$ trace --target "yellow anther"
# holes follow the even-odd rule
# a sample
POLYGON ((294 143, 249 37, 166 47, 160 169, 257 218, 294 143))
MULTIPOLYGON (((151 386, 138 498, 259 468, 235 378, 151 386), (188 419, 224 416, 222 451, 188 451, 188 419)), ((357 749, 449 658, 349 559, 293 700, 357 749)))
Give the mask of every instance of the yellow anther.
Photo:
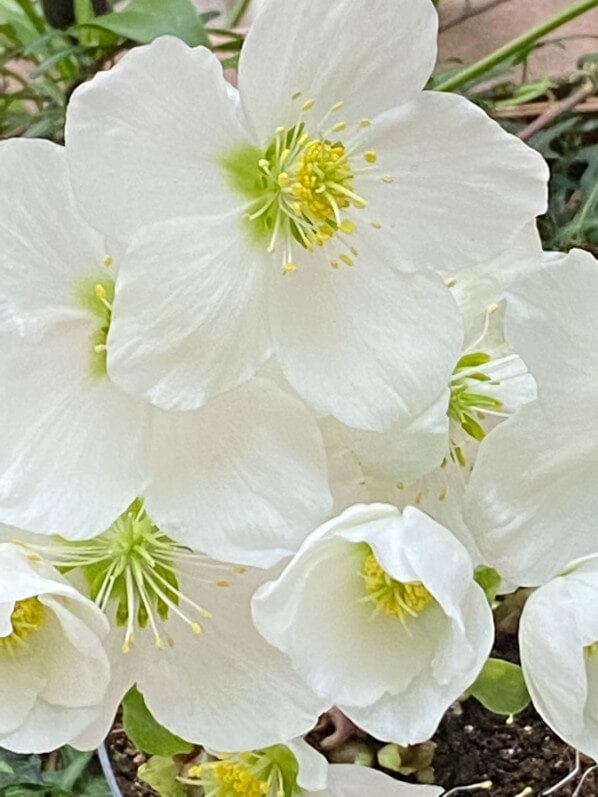
POLYGON ((104 258, 104 264, 106 267, 110 267, 112 265, 113 261, 113 260, 112 256, 108 255, 104 258))
POLYGON ((281 172, 278 176, 277 181, 279 186, 282 187, 286 187, 290 181, 289 175, 285 172, 281 172))
POLYGON ((387 174, 382 177, 383 182, 390 184, 394 182, 394 178, 390 175, 387 174))
POLYGON ((345 264, 349 266, 353 266, 354 262, 352 258, 348 255, 344 253, 341 253, 339 257, 345 264))
POLYGON ((440 501, 444 501, 447 495, 447 487, 443 488, 439 494, 438 498, 440 501))
POLYGON ((362 209, 366 207, 367 207, 367 201, 361 198, 353 199, 353 203, 355 207, 362 209))
POLYGON ((295 91, 292 95, 292 100, 296 100, 302 95, 302 91, 295 91))
POLYGON ((402 582, 394 578, 384 570, 372 552, 365 557, 360 574, 364 581, 367 595, 360 601, 368 601, 373 603, 375 607, 375 614, 382 612, 388 616, 399 618, 404 624, 408 616, 414 617, 435 600, 424 584, 418 581, 402 582))
POLYGON ((372 219, 370 223, 372 224, 370 225, 376 229, 381 229, 382 226, 380 221, 376 219, 372 219))
POLYGON ((245 573, 247 570, 247 568, 245 566, 237 565, 233 568, 236 573, 241 574, 245 573))
POLYGON ((364 153, 364 159, 369 163, 375 163, 377 159, 377 156, 374 150, 369 150, 364 153))
POLYGON ((403 490, 405 485, 404 484, 403 482, 399 481, 396 485, 399 490, 403 490))
POLYGON ((220 587, 226 587, 230 586, 230 582, 226 579, 220 579, 215 583, 220 587))
POLYGON ((359 126, 363 128, 371 126, 371 120, 367 118, 364 118, 360 120, 359 126))
POLYGON ((338 261, 334 260, 331 260, 331 265, 333 269, 337 269, 339 268, 339 264, 338 261))
POLYGON ((310 98, 302 105, 302 109, 303 111, 307 111, 311 109, 314 105, 315 103, 315 99, 311 98, 310 98))
POLYGON ((285 133, 285 129, 284 126, 279 126, 275 129, 275 133, 277 136, 285 133))
POLYGON ((96 296, 100 299, 105 299, 107 294, 105 288, 101 283, 97 283, 95 286, 95 292, 96 296))
POLYGON ((203 633, 203 628, 200 623, 194 622, 191 624, 192 632, 195 634, 199 634, 203 633))
POLYGON ((100 353, 107 350, 107 348, 106 344, 97 344, 93 346, 93 348, 96 353, 100 353))
POLYGON ((0 637, 0 654, 4 649, 11 655, 17 655, 25 650, 27 646, 27 638, 40 629, 44 620, 45 607, 37 597, 30 597, 16 601, 10 619, 12 629, 10 634, 0 637))
POLYGON ((422 492, 418 492, 417 496, 416 494, 415 503, 416 505, 420 505, 422 501, 423 496, 422 492))
POLYGON ((347 125, 346 121, 342 121, 337 123, 331 128, 333 132, 340 132, 346 129, 347 125))
POLYGON ((345 233, 350 234, 354 232, 356 228, 355 224, 351 219, 346 219, 342 221, 340 227, 341 231, 345 233))
POLYGON ((332 105, 331 110, 333 112, 337 111, 338 110, 343 107, 344 103, 343 101, 339 101, 332 105))
POLYGON ((280 162, 281 164, 285 162, 288 157, 290 153, 290 151, 288 148, 284 148, 280 156, 280 162))
POLYGON ((167 642, 169 646, 169 647, 173 648, 175 645, 175 641, 173 637, 169 635, 168 637, 167 635, 167 642))
POLYGON ((130 646, 126 639, 121 648, 122 652, 126 654, 130 652, 130 646))
POLYGON ((268 160, 264 159, 260 159, 258 162, 259 167, 262 169, 269 169, 270 164, 268 160))
POLYGON ((155 645, 158 649, 162 650, 165 649, 165 645, 164 641, 161 637, 157 636, 155 640, 155 645))
POLYGON ((451 288, 455 286, 457 282, 456 278, 450 278, 445 281, 445 285, 449 288, 451 288))
POLYGON ((495 303, 492 303, 488 308, 488 313, 492 313, 496 312, 499 308, 499 304, 495 303))
POLYGON ((290 261, 289 261, 284 264, 282 268, 282 272, 283 274, 292 273, 297 271, 297 266, 294 262, 290 261))
POLYGON ((355 257, 359 256, 359 251, 356 247, 352 246, 351 245, 350 250, 355 257))

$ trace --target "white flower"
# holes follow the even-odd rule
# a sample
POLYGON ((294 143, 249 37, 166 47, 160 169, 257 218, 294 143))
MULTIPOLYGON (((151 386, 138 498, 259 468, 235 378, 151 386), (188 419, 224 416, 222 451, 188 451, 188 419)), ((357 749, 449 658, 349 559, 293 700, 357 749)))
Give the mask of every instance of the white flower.
POLYGON ((102 715, 71 742, 83 750, 98 746, 110 728, 120 701, 132 685, 137 684, 156 720, 183 738, 215 748, 252 749, 306 733, 329 704, 315 695, 293 671, 286 656, 270 646, 255 629, 251 618, 250 599, 257 587, 273 576, 272 572, 217 561, 174 542, 153 523, 140 500, 135 502, 104 534, 89 540, 71 542, 45 536, 25 535, 21 543, 56 566, 68 570, 68 579, 82 592, 90 596, 110 620, 110 633, 106 645, 111 665, 111 680, 104 701, 102 715))
POLYGON ((330 505, 323 444, 315 421, 301 403, 266 380, 256 379, 215 399, 196 412, 166 413, 125 394, 110 381, 106 369, 106 338, 111 321, 114 284, 122 251, 107 254, 103 240, 78 214, 67 179, 64 150, 47 142, 18 140, 0 144, 0 190, 4 222, 0 224, 0 332, 3 342, 0 352, 0 401, 4 415, 0 430, 0 521, 30 530, 79 540, 102 532, 141 494, 155 519, 169 536, 219 557, 267 566, 296 550, 306 533, 327 516, 330 505))
POLYGON ((502 302, 506 288, 520 275, 541 268, 547 259, 541 248, 537 232, 534 225, 524 231, 509 251, 489 263, 461 270, 457 275, 444 275, 461 309, 466 338, 452 374, 439 398, 406 428, 396 422, 383 432, 354 429, 332 419, 321 419, 320 424, 328 451, 330 480, 338 511, 360 500, 386 501, 400 507, 416 505, 453 532, 467 548, 476 565, 485 560, 463 518, 463 502, 466 486, 475 463, 480 441, 501 422, 536 397, 535 383, 524 364, 504 338, 504 307, 502 302))
POLYGON ((430 0, 341 0, 332 4, 315 0, 272 0, 256 18, 241 52, 238 93, 224 82, 216 57, 204 48, 190 49, 177 39, 163 38, 134 51, 74 93, 68 113, 66 138, 73 182, 87 218, 106 234, 121 236, 139 231, 118 283, 109 362, 113 376, 127 391, 144 394, 164 409, 197 407, 211 394, 241 383, 274 351, 293 387, 319 410, 358 427, 382 429, 398 415, 408 419, 419 414, 446 384, 461 341, 460 323, 452 298, 433 269, 452 269, 486 260, 507 247, 520 229, 545 207, 546 168, 542 160, 461 96, 422 91, 435 61, 436 13, 430 0))
POLYGON ((204 754, 203 760, 189 769, 188 776, 183 782, 196 787, 202 786, 206 797, 228 797, 233 794, 237 797, 375 797, 436 797, 442 793, 442 788, 434 786, 417 786, 398 781, 380 772, 364 766, 342 764, 328 765, 324 757, 300 739, 284 744, 278 744, 266 749, 240 753, 204 754))
POLYGON ((466 520, 486 558, 506 579, 521 585, 537 585, 545 582, 572 560, 598 551, 596 520, 598 513, 598 364, 598 318, 595 311, 595 298, 598 294, 598 267, 592 255, 576 249, 518 282, 507 294, 506 336, 528 366, 538 385, 538 399, 499 427, 482 444, 466 500, 466 520))
POLYGON ((0 546, 0 747, 23 753, 46 752, 70 742, 99 715, 110 675, 109 662, 101 642, 108 632, 108 624, 101 612, 58 573, 19 546, 3 542, 0 546))
POLYGON ((259 630, 271 642, 289 655, 294 666, 316 692, 341 708, 355 723, 379 738, 409 744, 430 738, 447 707, 475 680, 489 652, 493 636, 492 616, 484 593, 473 579, 472 564, 466 551, 448 531, 414 507, 407 507, 403 513, 388 504, 355 505, 313 533, 278 579, 260 588, 253 599, 253 616, 259 630))
POLYGON ((547 724, 570 745, 598 761, 598 556, 592 556, 573 563, 555 578, 539 588, 528 598, 521 617, 519 639, 522 666, 527 685, 535 707, 547 724))

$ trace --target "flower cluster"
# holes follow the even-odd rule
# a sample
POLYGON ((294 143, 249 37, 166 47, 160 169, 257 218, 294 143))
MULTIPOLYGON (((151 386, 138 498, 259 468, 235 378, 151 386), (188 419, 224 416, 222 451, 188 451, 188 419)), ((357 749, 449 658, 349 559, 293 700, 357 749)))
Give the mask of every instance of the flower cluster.
POLYGON ((371 735, 407 746, 430 738, 447 708, 473 684, 492 648, 494 624, 488 598, 474 576, 479 564, 497 569, 504 592, 521 585, 539 587, 525 607, 521 627, 522 666, 536 707, 565 739, 592 756, 598 755, 598 520, 598 325, 592 297, 598 294, 598 268, 589 253, 543 254, 533 220, 545 208, 547 171, 541 158, 461 96, 423 90, 435 61, 436 15, 430 0, 270 0, 254 22, 241 53, 238 90, 226 82, 214 54, 166 36, 135 50, 75 92, 69 104, 65 148, 37 140, 11 140, 0 144, 0 388, 3 413, 0 447, 0 745, 15 751, 45 751, 64 743, 91 749, 105 737, 124 694, 135 684, 158 723, 205 750, 186 778, 207 796, 288 797, 301 793, 334 797, 436 795, 440 789, 402 784, 365 768, 327 764, 300 739, 333 704, 371 735))

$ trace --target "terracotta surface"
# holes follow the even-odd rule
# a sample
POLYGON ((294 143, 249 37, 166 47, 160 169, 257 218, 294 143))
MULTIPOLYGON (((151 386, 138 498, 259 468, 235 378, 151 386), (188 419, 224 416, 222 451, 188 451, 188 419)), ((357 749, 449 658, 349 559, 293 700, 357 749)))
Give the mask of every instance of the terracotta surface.
MULTIPOLYGON (((478 16, 466 20, 441 34, 439 45, 439 58, 444 59, 456 56, 469 65, 531 27, 570 5, 572 0, 505 0, 496 7, 478 16)), ((563 42, 564 46, 551 45, 534 52, 529 60, 529 78, 539 78, 545 75, 557 76, 567 74, 574 70, 579 55, 589 52, 598 52, 598 39, 589 36, 598 37, 598 7, 572 21, 546 38, 553 39, 568 36, 582 37, 563 42)), ((466 0, 439 0, 441 26, 462 15, 466 7, 466 0)), ((486 5, 490 0, 470 0, 469 7, 473 8, 486 5)))

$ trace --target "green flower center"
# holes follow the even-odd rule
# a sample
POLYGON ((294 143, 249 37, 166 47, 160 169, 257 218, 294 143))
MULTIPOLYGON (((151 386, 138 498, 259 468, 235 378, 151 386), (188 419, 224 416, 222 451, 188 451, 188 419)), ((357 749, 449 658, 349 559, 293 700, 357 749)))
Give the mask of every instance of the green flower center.
POLYGON ((205 797, 292 797, 298 793, 297 786, 298 764, 293 754, 285 745, 276 745, 267 749, 237 754, 220 754, 217 758, 205 761, 190 768, 189 773, 189 784, 202 787, 205 797))
MULTIPOLYGON (((298 122, 290 128, 278 127, 271 143, 264 152, 251 145, 235 149, 224 157, 222 163, 234 187, 250 199, 243 217, 254 237, 265 242, 268 252, 281 251, 282 274, 297 271, 292 251, 297 245, 310 252, 316 247, 327 245, 330 265, 337 270, 341 262, 351 267, 359 253, 348 237, 356 230, 356 222, 351 216, 354 210, 362 211, 367 205, 366 199, 356 192, 354 182, 357 175, 374 167, 377 157, 373 150, 366 150, 364 142, 356 136, 350 145, 337 137, 349 127, 342 121, 328 127, 328 118, 341 108, 343 103, 336 103, 318 124, 307 124, 302 116, 313 109, 314 100, 306 100, 298 112, 298 122), (366 165, 356 165, 362 157, 366 165)), ((363 131, 372 123, 364 118, 359 126, 363 131)), ((377 220, 370 220, 375 229, 381 226, 377 220)), ((388 174, 381 179, 388 183, 393 181, 388 174)), ((297 91, 294 101, 301 95, 297 91)))
POLYGON ((363 581, 366 594, 359 602, 368 602, 374 605, 373 617, 382 613, 390 617, 397 617, 404 625, 409 617, 415 617, 435 600, 424 584, 418 581, 408 582, 402 582, 389 575, 382 567, 368 545, 359 575, 363 581))
MULTIPOLYGON (((89 372, 91 377, 96 379, 107 377, 107 350, 106 343, 110 326, 115 289, 115 282, 111 273, 104 273, 98 276, 86 278, 78 283, 76 289, 77 301, 80 306, 94 317, 95 323, 89 342, 89 372)), ((107 258, 105 263, 110 264, 111 260, 107 258)))
POLYGON ((450 384, 451 395, 447 412, 448 416, 459 424, 464 431, 471 437, 477 440, 482 440, 486 433, 479 421, 483 419, 486 412, 497 412, 502 406, 502 402, 493 396, 475 391, 480 383, 501 384, 484 372, 484 368, 492 359, 489 354, 482 352, 474 352, 463 355, 456 365, 450 384))
POLYGON ((128 652, 135 639, 136 631, 149 626, 159 649, 175 643, 163 624, 173 615, 182 622, 195 634, 201 634, 204 629, 201 621, 211 617, 211 613, 183 593, 179 586, 179 574, 181 563, 190 563, 195 570, 202 568, 210 574, 202 581, 220 587, 229 587, 229 578, 213 577, 244 572, 245 568, 213 562, 203 554, 194 552, 174 542, 156 526, 146 512, 141 499, 136 499, 126 511, 101 535, 86 541, 54 541, 48 546, 35 545, 29 546, 41 553, 64 572, 79 570, 87 581, 90 596, 104 612, 110 606, 114 607, 116 622, 125 628, 123 651, 128 652))
POLYGON ((6 651, 12 656, 16 656, 26 651, 28 644, 28 638, 34 633, 41 628, 44 618, 44 607, 37 597, 31 597, 17 601, 11 615, 12 630, 10 634, 0 638, 0 652, 6 651))

